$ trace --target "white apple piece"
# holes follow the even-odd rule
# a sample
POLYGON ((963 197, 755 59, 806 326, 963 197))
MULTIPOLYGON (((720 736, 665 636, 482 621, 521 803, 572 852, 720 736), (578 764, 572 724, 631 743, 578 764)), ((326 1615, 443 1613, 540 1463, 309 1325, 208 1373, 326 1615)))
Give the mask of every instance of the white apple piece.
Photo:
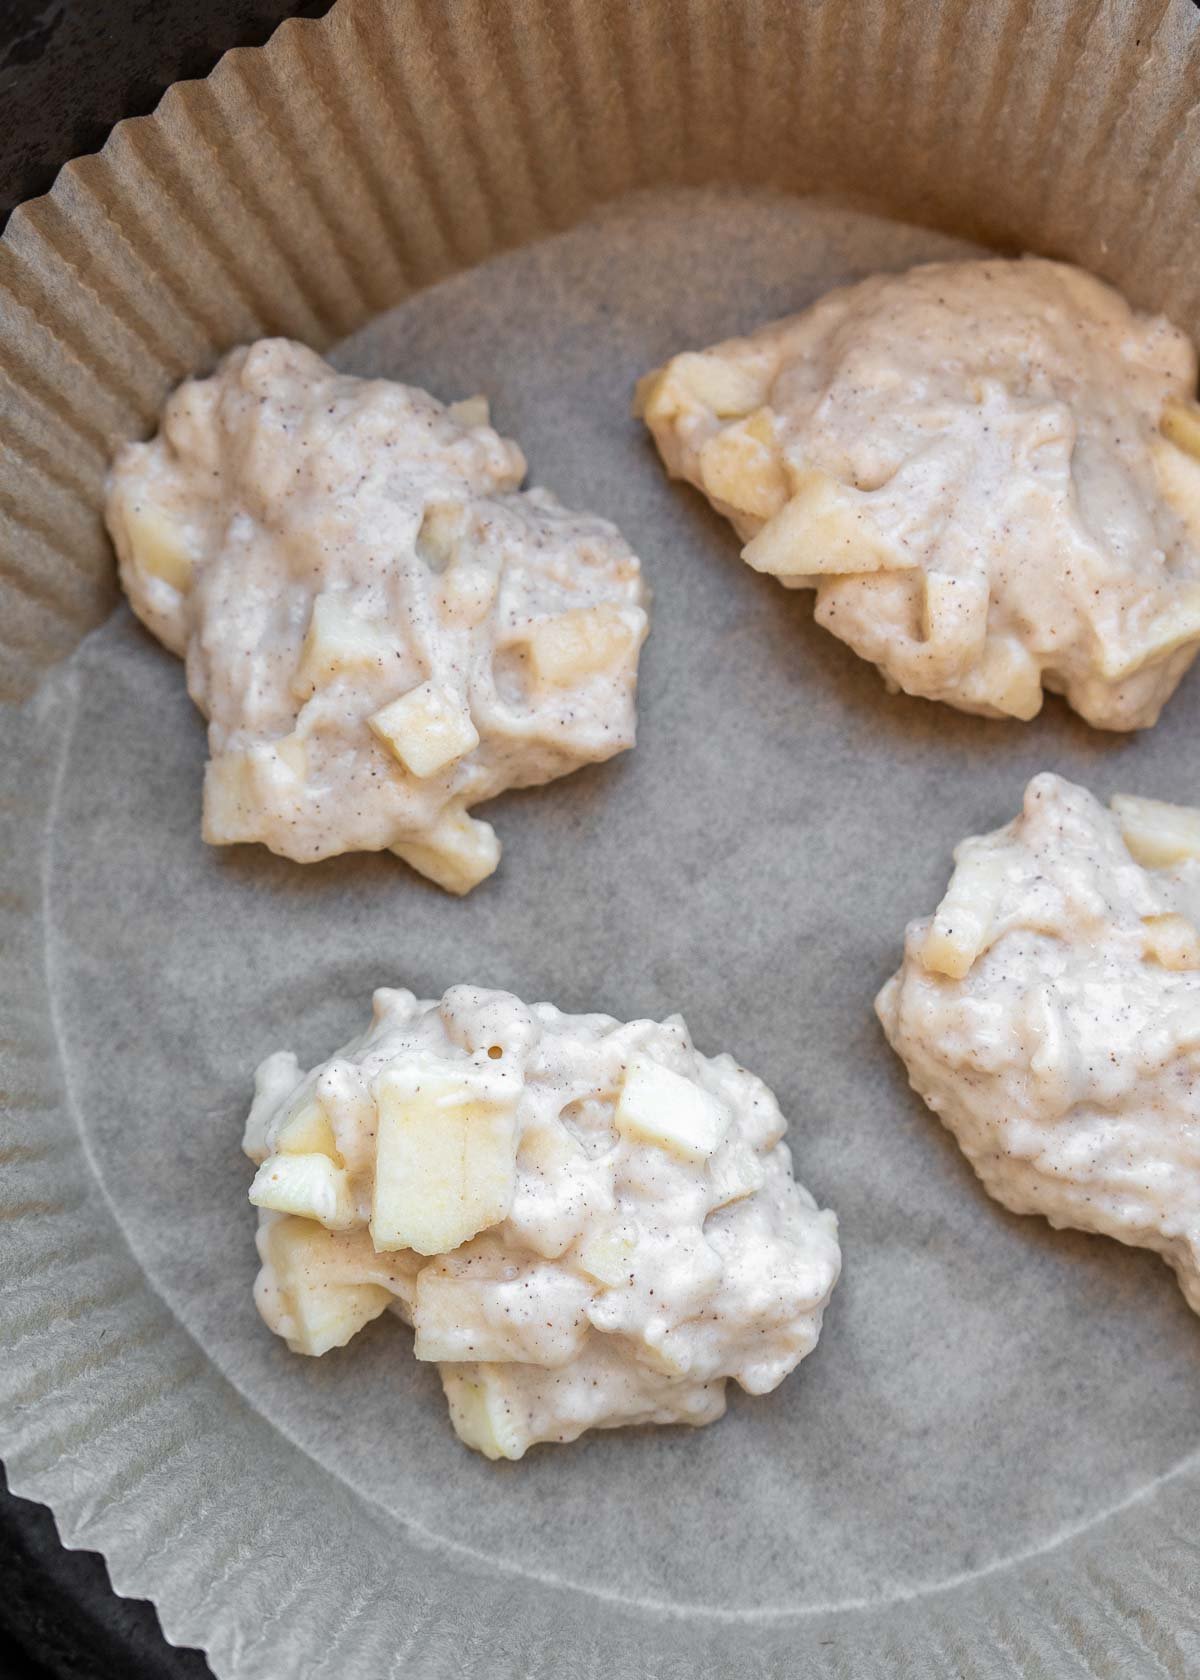
POLYGON ((445 807, 422 841, 395 845, 390 849, 420 873, 448 892, 463 896, 495 871, 500 860, 501 845, 491 824, 473 816, 459 805, 445 807))
POLYGON ((456 1077, 453 1072, 417 1059, 383 1070, 372 1086, 379 1114, 371 1233, 377 1250, 411 1248, 431 1256, 453 1249, 506 1216, 513 1197, 516 1172, 516 1120, 513 1102, 506 1091, 495 1097, 486 1086, 456 1077))
POLYGON ((383 708, 368 720, 371 729, 414 776, 425 778, 442 771, 478 747, 480 737, 465 706, 450 688, 429 681, 420 685, 383 708))
POLYGON ((1127 795, 1115 795, 1110 804, 1128 849, 1137 861, 1148 868, 1166 868, 1190 860, 1200 861, 1200 810, 1157 800, 1127 795))
POLYGON ((350 1228, 356 1221, 347 1173, 323 1153, 281 1153, 269 1157, 260 1165, 250 1192, 251 1203, 266 1209, 313 1219, 334 1230, 350 1228))
POLYGON ((318 1357, 349 1342, 363 1327, 394 1305, 401 1310, 413 1287, 409 1268, 394 1260, 387 1268, 380 1265, 364 1232, 335 1234, 310 1220, 263 1212, 258 1233, 258 1246, 263 1268, 256 1286, 255 1301, 266 1323, 287 1342, 292 1351, 318 1357))
POLYGON ((693 1081, 644 1054, 631 1057, 615 1113, 617 1128, 627 1136, 640 1139, 694 1161, 704 1161, 714 1153, 728 1130, 730 1116, 722 1103, 693 1081))
POLYGON ((561 688, 571 688, 599 673, 622 673, 628 670, 628 653, 641 637, 642 625, 639 616, 607 605, 593 608, 571 610, 542 621, 533 627, 529 636, 529 657, 535 676, 544 683, 561 688))
POLYGON ((303 1354, 339 1347, 388 1308, 414 1326, 413 1354, 438 1366, 454 1427, 465 1444, 491 1458, 518 1459, 537 1442, 568 1442, 590 1429, 637 1423, 710 1423, 723 1413, 729 1379, 754 1395, 772 1390, 815 1346, 840 1266, 836 1219, 793 1179, 783 1116, 768 1088, 726 1054, 707 1058, 694 1049, 683 1020, 618 1022, 603 1015, 567 1016, 547 1003, 529 1007, 508 993, 457 985, 437 1003, 392 988, 377 991, 369 1029, 324 1063, 305 1071, 287 1051, 268 1057, 259 1070, 244 1146, 259 1167, 250 1193, 260 1218, 257 1304, 268 1326, 303 1354))
POLYGON ((520 488, 527 467, 520 449, 491 426, 486 398, 473 396, 447 406, 415 386, 343 376, 298 343, 270 338, 231 352, 209 378, 188 380, 167 400, 158 437, 121 447, 109 477, 106 515, 131 607, 170 650, 187 659, 189 691, 208 720, 210 761, 205 778, 201 833, 210 844, 258 843, 305 864, 350 851, 387 851, 450 893, 469 893, 497 869, 501 847, 493 828, 470 811, 510 787, 535 786, 634 746, 636 677, 649 604, 639 561, 611 522, 563 508, 546 490, 520 488))

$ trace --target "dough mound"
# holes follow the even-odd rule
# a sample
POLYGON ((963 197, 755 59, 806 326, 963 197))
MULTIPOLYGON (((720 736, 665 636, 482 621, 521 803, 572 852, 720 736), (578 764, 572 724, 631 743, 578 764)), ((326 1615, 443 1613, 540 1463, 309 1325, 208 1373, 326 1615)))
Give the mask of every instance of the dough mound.
POLYGON ((934 916, 908 926, 902 967, 880 992, 876 1007, 889 1041, 906 1065, 912 1085, 956 1138, 990 1194, 1016 1213, 1042 1214, 1055 1228, 1072 1227, 1157 1251, 1176 1271, 1189 1306, 1200 1307, 1200 811, 1119 795, 1107 811, 1087 790, 1045 773, 1028 784, 1022 814, 1005 828, 960 844, 949 890, 934 916))
POLYGON ((697 485, 742 537, 746 562, 792 588, 815 588, 817 621, 878 667, 889 686, 988 716, 1034 717, 1050 689, 1096 727, 1123 730, 1152 726, 1200 645, 1200 426, 1194 349, 1165 319, 1138 315, 1108 286, 1070 266, 1028 258, 928 265, 835 290, 803 313, 698 354, 682 353, 640 383, 637 402, 671 475, 697 485))
POLYGON ((111 473, 107 513, 125 588, 136 613, 171 650, 186 657, 189 693, 210 721, 203 836, 214 845, 253 840, 302 863, 353 850, 389 849, 446 889, 464 893, 494 870, 501 850, 491 825, 468 816, 468 807, 512 787, 539 784, 634 745, 636 662, 648 625, 639 562, 610 522, 570 513, 544 490, 518 491, 526 466, 519 448, 494 432, 479 397, 447 408, 418 388, 339 375, 303 345, 266 339, 229 355, 211 378, 185 382, 168 401, 157 438, 122 448, 111 473))
POLYGON ((456 1432, 490 1458, 519 1458, 535 1441, 571 1442, 586 1430, 638 1423, 708 1423, 723 1414, 729 1377, 754 1395, 773 1390, 815 1344, 840 1265, 836 1219, 793 1180, 784 1120, 772 1092, 727 1055, 707 1059, 694 1049, 682 1019, 620 1023, 604 1015, 568 1016, 546 1003, 527 1007, 511 994, 458 986, 437 1004, 388 988, 375 993, 373 1022, 366 1033, 305 1076, 287 1051, 271 1057, 259 1068, 244 1148, 260 1166, 250 1196, 260 1210, 257 1304, 266 1323, 296 1351, 320 1356, 389 1308, 414 1326, 416 1358, 437 1362, 456 1432))

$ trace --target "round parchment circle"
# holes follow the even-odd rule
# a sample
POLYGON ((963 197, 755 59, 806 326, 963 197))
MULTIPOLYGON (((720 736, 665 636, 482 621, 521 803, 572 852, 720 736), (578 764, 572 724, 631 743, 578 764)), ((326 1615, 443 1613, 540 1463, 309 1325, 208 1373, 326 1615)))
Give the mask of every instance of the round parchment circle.
POLYGON ((506 847, 500 874, 462 902, 443 896, 387 857, 352 857, 304 869, 255 849, 208 850, 198 838, 204 724, 185 696, 180 666, 122 611, 85 643, 62 678, 74 706, 49 843, 49 960, 64 1065, 93 1164, 136 1256, 180 1321, 252 1405, 295 1445, 423 1542, 610 1599, 748 1619, 875 1605, 944 1587, 1050 1550, 1167 1479, 1200 1446, 1200 1329, 1157 1259, 1009 1216, 988 1200, 881 1040, 871 999, 897 960, 904 922, 934 905, 956 840, 1009 819, 1031 774, 1048 767, 1093 787, 1191 800, 1197 782, 1196 678, 1186 681, 1155 731, 1135 738, 1098 735, 1053 702, 1033 725, 986 723, 886 692, 877 676, 811 622, 811 602, 744 568, 730 530, 692 492, 668 483, 628 404, 635 377, 667 356, 801 307, 839 280, 969 249, 945 237, 794 199, 711 193, 647 196, 423 293, 343 346, 339 366, 422 384, 448 400, 484 390, 499 429, 522 442, 534 482, 616 520, 641 556, 656 598, 634 754, 488 808, 506 847), (727 1419, 706 1431, 616 1431, 496 1467, 464 1451, 450 1431, 435 1371, 411 1360, 409 1333, 388 1320, 321 1362, 295 1358, 261 1326, 252 1308, 253 1226, 239 1137, 255 1062, 284 1045, 313 1062, 360 1027, 376 984, 403 984, 428 997, 463 979, 626 1018, 682 1011, 703 1050, 729 1049, 774 1086, 790 1119, 797 1174, 841 1218, 845 1266, 818 1351, 770 1398, 733 1397, 727 1419))

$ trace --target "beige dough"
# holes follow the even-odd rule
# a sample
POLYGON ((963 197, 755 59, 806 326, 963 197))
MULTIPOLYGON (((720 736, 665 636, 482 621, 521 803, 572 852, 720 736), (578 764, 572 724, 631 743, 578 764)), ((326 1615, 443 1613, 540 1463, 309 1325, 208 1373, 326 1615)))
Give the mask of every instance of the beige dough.
POLYGON ((747 563, 792 588, 815 588, 817 620, 877 666, 890 686, 987 716, 1034 717, 1048 688, 1097 727, 1124 730, 1151 726, 1200 646, 1200 425, 1194 348, 1167 320, 1135 314, 1117 293, 1077 268, 1036 259, 932 264, 835 290, 801 314, 700 353, 682 353, 640 383, 637 401, 670 473, 697 486, 738 531, 747 563))
POLYGON ((469 815, 469 807, 508 788, 541 783, 634 745, 637 656, 648 624, 639 562, 610 522, 569 512, 544 490, 518 491, 526 466, 518 446, 495 433, 479 397, 448 408, 417 388, 338 375, 311 351, 283 339, 233 351, 211 378, 186 382, 167 403, 157 438, 122 448, 111 474, 107 516, 133 610, 170 649, 186 658, 189 693, 209 720, 210 760, 204 786, 204 837, 215 844, 254 840, 303 863, 347 851, 390 849, 447 890, 463 893, 495 870, 501 848, 491 825, 469 815))
POLYGON ((935 915, 908 926, 903 965, 878 995, 877 1010, 890 1043, 905 1063, 913 1086, 957 1139, 990 1194, 1016 1213, 1040 1213, 1056 1227, 1073 1227, 1155 1250, 1175 1268, 1190 1307, 1200 1308, 1200 811, 1119 795, 1108 811, 1086 790, 1046 773, 1029 783, 1021 815, 1002 830, 961 843, 951 884, 935 915))
POLYGON ((837 1224, 792 1177, 785 1121, 769 1088, 726 1055, 708 1058, 695 1051, 682 1019, 620 1023, 604 1015, 568 1016, 546 1003, 528 1007, 510 994, 458 986, 433 1003, 396 989, 376 992, 373 1023, 362 1036, 306 1075, 286 1051, 261 1065, 244 1147, 259 1166, 250 1198, 260 1208, 258 1306, 265 1320, 297 1352, 321 1356, 390 1308, 415 1327, 415 1356, 438 1364, 454 1427, 465 1442, 490 1457, 518 1458, 536 1441, 571 1441, 587 1430, 636 1423, 707 1423, 722 1415, 729 1378, 754 1395, 771 1391, 814 1346, 840 1266, 837 1224))

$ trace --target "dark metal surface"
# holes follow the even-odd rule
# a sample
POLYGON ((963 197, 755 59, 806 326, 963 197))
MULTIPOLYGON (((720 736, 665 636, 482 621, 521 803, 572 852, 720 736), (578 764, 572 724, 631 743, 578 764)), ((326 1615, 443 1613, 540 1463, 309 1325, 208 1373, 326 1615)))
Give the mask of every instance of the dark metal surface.
MULTIPOLYGON (((276 0, 0 0, 0 225, 18 202, 47 190, 64 161, 100 147, 116 121, 150 111, 173 80, 206 75, 224 50, 234 46, 261 44, 285 16, 321 16, 330 1, 283 4, 276 0)), ((164 1640, 153 1606, 114 1595, 103 1560, 94 1554, 63 1550, 48 1510, 12 1496, 0 1470, 0 1680, 209 1680, 210 1672, 200 1652, 175 1649, 164 1640)))
POLYGON ((0 1674, 4 1680, 209 1680, 210 1671, 200 1653, 168 1646, 150 1604, 114 1595, 103 1560, 94 1553, 65 1551, 59 1543, 51 1514, 43 1507, 14 1497, 0 1478, 0 1674))
POLYGON ((262 44, 285 16, 322 16, 331 0, 304 0, 286 5, 278 0, 0 0, 0 224, 18 202, 48 190, 59 167, 73 156, 99 149, 115 121, 152 110, 164 90, 175 80, 206 75, 223 51, 235 46, 262 44))

